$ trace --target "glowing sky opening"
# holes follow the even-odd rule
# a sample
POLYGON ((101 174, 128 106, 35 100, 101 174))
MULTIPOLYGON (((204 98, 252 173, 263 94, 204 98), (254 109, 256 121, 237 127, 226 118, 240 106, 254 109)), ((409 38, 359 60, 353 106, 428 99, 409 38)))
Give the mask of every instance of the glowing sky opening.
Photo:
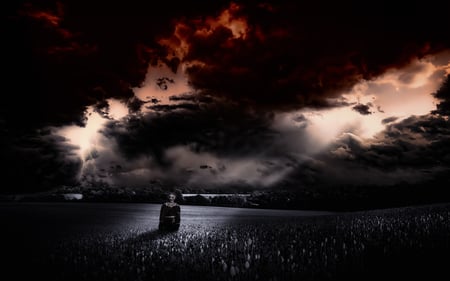
POLYGON ((117 120, 121 119, 125 117, 129 114, 129 111, 126 105, 122 102, 118 100, 114 99, 110 99, 108 100, 109 108, 109 114, 108 112, 109 117, 114 119, 117 120))
POLYGON ((347 133, 352 133, 363 139, 368 139, 372 138, 385 129, 386 125, 382 121, 389 117, 396 117, 398 122, 413 115, 426 115, 436 108, 436 100, 432 95, 439 87, 450 68, 448 51, 437 55, 414 61, 403 69, 393 69, 371 81, 362 81, 354 86, 351 92, 342 94, 342 98, 352 106, 337 107, 325 110, 304 109, 289 113, 283 113, 285 119, 289 119, 292 127, 298 126, 298 122, 294 121, 297 116, 302 115, 306 118, 307 124, 305 128, 307 137, 311 138, 310 142, 315 144, 311 147, 311 153, 320 151, 341 135, 347 133), (356 104, 368 105, 371 114, 363 115, 351 108, 356 104))
MULTIPOLYGON (((109 119, 106 118, 94 110, 94 107, 91 106, 87 108, 85 113, 86 121, 86 125, 82 127, 74 125, 66 126, 59 128, 56 133, 68 139, 71 144, 79 147, 78 154, 84 164, 87 159, 91 158, 94 150, 97 152, 102 149, 99 140, 101 136, 101 130, 109 119)), ((108 99, 107 101, 109 106, 108 117, 116 120, 120 120, 128 115, 128 108, 121 102, 115 99, 108 99)))
POLYGON ((182 69, 176 73, 173 73, 171 69, 166 65, 161 63, 159 66, 149 66, 145 81, 144 82, 142 87, 133 89, 136 97, 147 103, 142 109, 141 107, 142 112, 146 112, 151 111, 146 106, 155 104, 164 105, 170 105, 180 103, 169 98, 172 96, 179 95, 192 92, 192 88, 188 84, 188 78, 182 69), (164 80, 159 80, 163 78, 168 78, 164 80), (163 81, 158 84, 158 81, 163 81))
POLYGON ((59 134, 67 138, 71 144, 75 145, 79 147, 79 152, 80 158, 84 161, 88 156, 92 149, 96 147, 97 143, 98 131, 102 128, 104 124, 107 120, 104 118, 91 107, 89 107, 86 112, 87 121, 85 127, 75 126, 77 125, 66 126, 60 129, 59 134))

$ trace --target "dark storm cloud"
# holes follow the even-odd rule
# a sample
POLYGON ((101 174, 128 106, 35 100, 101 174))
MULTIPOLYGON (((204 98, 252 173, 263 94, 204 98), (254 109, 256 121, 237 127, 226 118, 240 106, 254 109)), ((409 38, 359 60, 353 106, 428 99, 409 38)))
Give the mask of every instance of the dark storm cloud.
POLYGON ((102 61, 97 42, 90 41, 84 37, 83 32, 66 23, 66 6, 59 2, 53 5, 48 1, 40 3, 24 3, 17 5, 16 10, 9 10, 6 34, 11 39, 4 42, 2 55, 7 56, 5 67, 8 71, 6 73, 6 85, 9 90, 2 105, 2 114, 11 127, 32 128, 48 125, 58 125, 72 123, 82 124, 84 111, 87 105, 94 104, 110 96, 130 96, 130 93, 126 91, 113 67, 109 68, 102 61), (21 112, 22 118, 17 118, 17 112, 21 112))
MULTIPOLYGON (((131 113, 136 113, 140 112, 140 111, 142 107, 145 103, 145 102, 136 97, 133 97, 128 100, 126 104, 128 108, 131 113)), ((154 102, 152 101, 153 104, 157 103, 156 101, 154 102)))
POLYGON ((296 122, 301 123, 307 122, 307 119, 304 114, 300 114, 296 116, 292 119, 296 122))
POLYGON ((377 106, 377 111, 381 113, 385 113, 385 111, 380 107, 382 106, 377 106))
POLYGON ((382 120, 383 125, 384 124, 388 124, 396 121, 397 119, 398 121, 398 117, 389 117, 382 120))
POLYGON ((108 137, 116 140, 121 151, 129 160, 146 154, 152 156, 162 165, 166 164, 164 154, 168 148, 181 145, 189 146, 194 152, 212 152, 219 156, 239 156, 252 155, 256 152, 263 151, 265 146, 271 141, 276 134, 270 127, 271 116, 263 112, 253 113, 242 112, 239 107, 224 103, 213 103, 209 104, 197 103, 184 104, 168 106, 162 108, 158 107, 156 112, 151 112, 137 118, 130 118, 123 123, 112 123, 102 131, 108 137))
MULTIPOLYGON (((450 171, 450 124, 444 117, 433 115, 426 115, 422 116, 411 117, 397 123, 388 125, 386 129, 379 134, 376 139, 364 140, 355 135, 348 133, 344 134, 325 151, 315 155, 306 161, 296 161, 292 162, 293 171, 280 182, 278 186, 296 190, 305 189, 319 194, 322 187, 328 187, 324 194, 334 190, 341 192, 341 186, 378 187, 391 187, 397 185, 405 185, 430 184, 430 193, 435 188, 445 187, 448 182, 447 176, 450 171)), ((361 189, 361 192, 368 192, 368 190, 361 189)), ((351 196, 357 194, 352 192, 351 196)))
POLYGON ((200 109, 198 104, 190 103, 180 103, 182 104, 170 105, 163 104, 159 105, 155 105, 147 106, 148 109, 150 109, 158 111, 164 111, 183 110, 190 110, 194 111, 200 109))
MULTIPOLYGON (((213 18, 178 21, 178 31, 182 30, 172 40, 182 40, 190 47, 182 62, 194 64, 187 69, 191 82, 196 89, 209 90, 216 94, 248 104, 266 107, 271 109, 300 108, 304 106, 322 107, 333 106, 326 102, 328 98, 337 96, 341 90, 349 90, 354 84, 362 79, 371 80, 392 67, 402 67, 414 59, 449 47, 449 39, 443 37, 445 31, 439 29, 445 25, 445 16, 439 6, 410 4, 397 9, 386 1, 371 4, 369 14, 366 5, 357 2, 315 3, 297 3, 284 1, 269 3, 263 6, 238 1, 238 6, 230 6, 227 11, 237 23, 245 22, 248 26, 244 36, 236 36, 235 27, 224 24, 214 27, 213 18), (434 21, 418 20, 431 11, 436 16, 434 21), (201 31, 208 28, 208 32, 201 31)), ((399 78, 406 83, 414 78, 413 74, 406 74, 399 78)), ((221 18, 217 17, 215 24, 222 23, 221 18)), ((441 4, 442 9, 449 4, 441 4)))
POLYGON ((191 188, 229 188, 238 186, 248 188, 264 188, 274 185, 291 170, 296 157, 291 158, 285 146, 296 146, 301 139, 293 140, 279 138, 288 134, 293 135, 302 128, 297 127, 290 132, 281 132, 271 125, 275 116, 262 112, 248 112, 240 110, 239 106, 224 102, 213 101, 200 102, 183 95, 182 103, 165 108, 154 108, 149 112, 137 116, 109 122, 102 130, 103 140, 109 151, 103 151, 100 156, 92 162, 92 166, 88 172, 92 178, 101 176, 99 171, 113 162, 123 163, 120 173, 111 173, 114 183, 127 185, 131 182, 138 186, 145 186, 151 180, 157 180, 169 185, 179 185, 191 188), (186 101, 195 106, 194 108, 185 108, 186 101))
POLYGON ((187 93, 189 94, 184 94, 171 96, 170 95, 169 100, 174 101, 196 102, 205 103, 210 103, 214 102, 214 98, 208 95, 204 94, 200 95, 195 94, 191 94, 187 93))
MULTIPOLYGON (((2 10, 2 17, 5 21, 4 37, 9 38, 2 43, 3 66, 6 71, 4 76, 9 94, 5 95, 2 104, 1 117, 13 128, 18 126, 34 128, 46 125, 56 125, 74 123, 81 124, 86 107, 113 97, 125 101, 133 97, 132 87, 140 86, 145 77, 148 65, 156 56, 145 51, 149 48, 158 48, 155 37, 170 31, 170 21, 174 18, 191 15, 206 14, 218 9, 223 5, 223 1, 216 1, 208 5, 194 6, 190 3, 179 4, 177 10, 170 2, 159 3, 157 7, 151 3, 136 1, 101 3, 92 3, 68 0, 56 1, 16 1, 6 4, 2 10), (19 109, 22 113, 23 119, 14 118, 19 109)), ((169 63, 175 68, 176 58, 169 63)))
POLYGON ((441 86, 438 91, 437 91, 433 94, 436 98, 440 100, 441 101, 437 104, 437 108, 435 112, 444 115, 450 116, 450 75, 447 75, 446 78, 441 86))
POLYGON ((2 135, 0 153, 1 151, 3 165, 1 171, 1 176, 5 183, 0 192, 34 192, 57 187, 63 185, 77 184, 77 176, 81 165, 81 161, 76 154, 76 147, 70 145, 66 139, 53 135, 50 129, 37 131, 35 134, 23 135, 13 137, 9 131, 7 135, 2 135))
POLYGON ((373 113, 371 110, 370 110, 373 105, 370 103, 366 103, 368 104, 358 104, 352 107, 352 109, 356 111, 362 115, 369 115, 373 113))
MULTIPOLYGON (((161 2, 156 5, 140 1, 114 2, 105 4, 66 0, 62 1, 16 1, 5 6, 1 13, 6 20, 5 37, 11 39, 2 44, 6 88, 15 93, 6 95, 2 108, 3 119, 14 126, 38 127, 45 124, 83 123, 82 116, 86 107, 112 97, 124 100, 132 98, 131 86, 139 86, 145 78, 148 64, 163 60, 174 72, 180 63, 200 61, 206 63, 203 67, 195 63, 188 68, 191 83, 196 89, 205 90, 243 103, 256 104, 271 108, 313 106, 320 107, 335 106, 327 99, 334 96, 339 89, 348 89, 362 78, 369 79, 384 72, 387 68, 406 64, 410 59, 448 47, 448 39, 440 29, 445 25, 446 4, 433 5, 429 2, 425 5, 411 4, 398 10, 385 0, 372 5, 368 14, 365 5, 355 2, 323 3, 319 2, 267 1, 262 5, 253 1, 236 1, 238 8, 231 9, 229 1, 216 1, 206 4, 178 3, 161 2), (236 38, 229 26, 220 26, 202 35, 196 27, 207 19, 216 19, 227 8, 231 19, 244 20, 248 27, 245 37, 236 38), (184 58, 167 58, 168 52, 156 40, 169 37, 173 30, 172 22, 186 24, 180 36, 189 44, 189 51, 184 58), (14 118, 18 106, 27 122, 14 118), (417 20, 428 14, 433 14, 433 21, 417 20)), ((167 86, 168 81, 163 81, 162 87, 167 86)), ((412 77, 402 77, 406 81, 412 77)))
POLYGON ((335 144, 333 151, 334 156, 344 160, 357 163, 363 167, 374 167, 381 170, 391 171, 408 168, 415 169, 443 167, 450 168, 450 124, 444 117, 429 115, 422 116, 413 116, 397 123, 388 125, 384 131, 373 141, 362 141, 351 135, 348 135, 335 144))

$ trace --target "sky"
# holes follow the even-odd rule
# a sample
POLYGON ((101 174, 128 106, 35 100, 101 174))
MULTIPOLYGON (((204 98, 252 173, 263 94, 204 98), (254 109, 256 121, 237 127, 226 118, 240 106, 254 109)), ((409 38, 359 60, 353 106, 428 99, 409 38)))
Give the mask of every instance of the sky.
POLYGON ((207 190, 252 190, 311 189, 325 186, 394 186, 400 184, 443 184, 450 171, 450 95, 449 91, 450 53, 447 13, 449 4, 431 1, 393 6, 387 1, 334 1, 330 3, 318 1, 211 1, 207 4, 131 1, 108 2, 58 1, 16 1, 7 5, 2 12, 5 42, 2 46, 4 86, 0 114, 2 178, 13 183, 3 187, 1 192, 25 192, 46 190, 64 185, 75 186, 144 187, 157 183, 165 186, 207 190))

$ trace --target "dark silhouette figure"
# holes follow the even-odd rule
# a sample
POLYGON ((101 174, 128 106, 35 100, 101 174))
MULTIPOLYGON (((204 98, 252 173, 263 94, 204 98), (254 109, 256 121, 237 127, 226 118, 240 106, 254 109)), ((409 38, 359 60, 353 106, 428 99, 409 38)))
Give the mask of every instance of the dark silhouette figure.
POLYGON ((175 203, 176 196, 174 193, 170 193, 168 197, 169 201, 162 204, 160 213, 159 226, 159 230, 164 231, 175 231, 179 229, 180 221, 180 208, 179 204, 175 203))

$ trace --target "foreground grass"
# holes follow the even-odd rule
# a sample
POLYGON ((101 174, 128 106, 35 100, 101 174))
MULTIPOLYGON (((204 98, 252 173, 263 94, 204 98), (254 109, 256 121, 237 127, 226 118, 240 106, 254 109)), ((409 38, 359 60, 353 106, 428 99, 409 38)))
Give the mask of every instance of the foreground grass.
POLYGON ((379 280, 383 278, 431 277, 449 273, 445 265, 449 263, 448 254, 450 247, 450 205, 405 208, 317 217, 288 218, 275 221, 244 221, 222 225, 191 224, 182 226, 177 233, 162 233, 152 229, 127 229, 106 234, 94 233, 64 240, 59 243, 39 259, 39 268, 44 271, 48 279, 69 280, 335 280, 379 280))

